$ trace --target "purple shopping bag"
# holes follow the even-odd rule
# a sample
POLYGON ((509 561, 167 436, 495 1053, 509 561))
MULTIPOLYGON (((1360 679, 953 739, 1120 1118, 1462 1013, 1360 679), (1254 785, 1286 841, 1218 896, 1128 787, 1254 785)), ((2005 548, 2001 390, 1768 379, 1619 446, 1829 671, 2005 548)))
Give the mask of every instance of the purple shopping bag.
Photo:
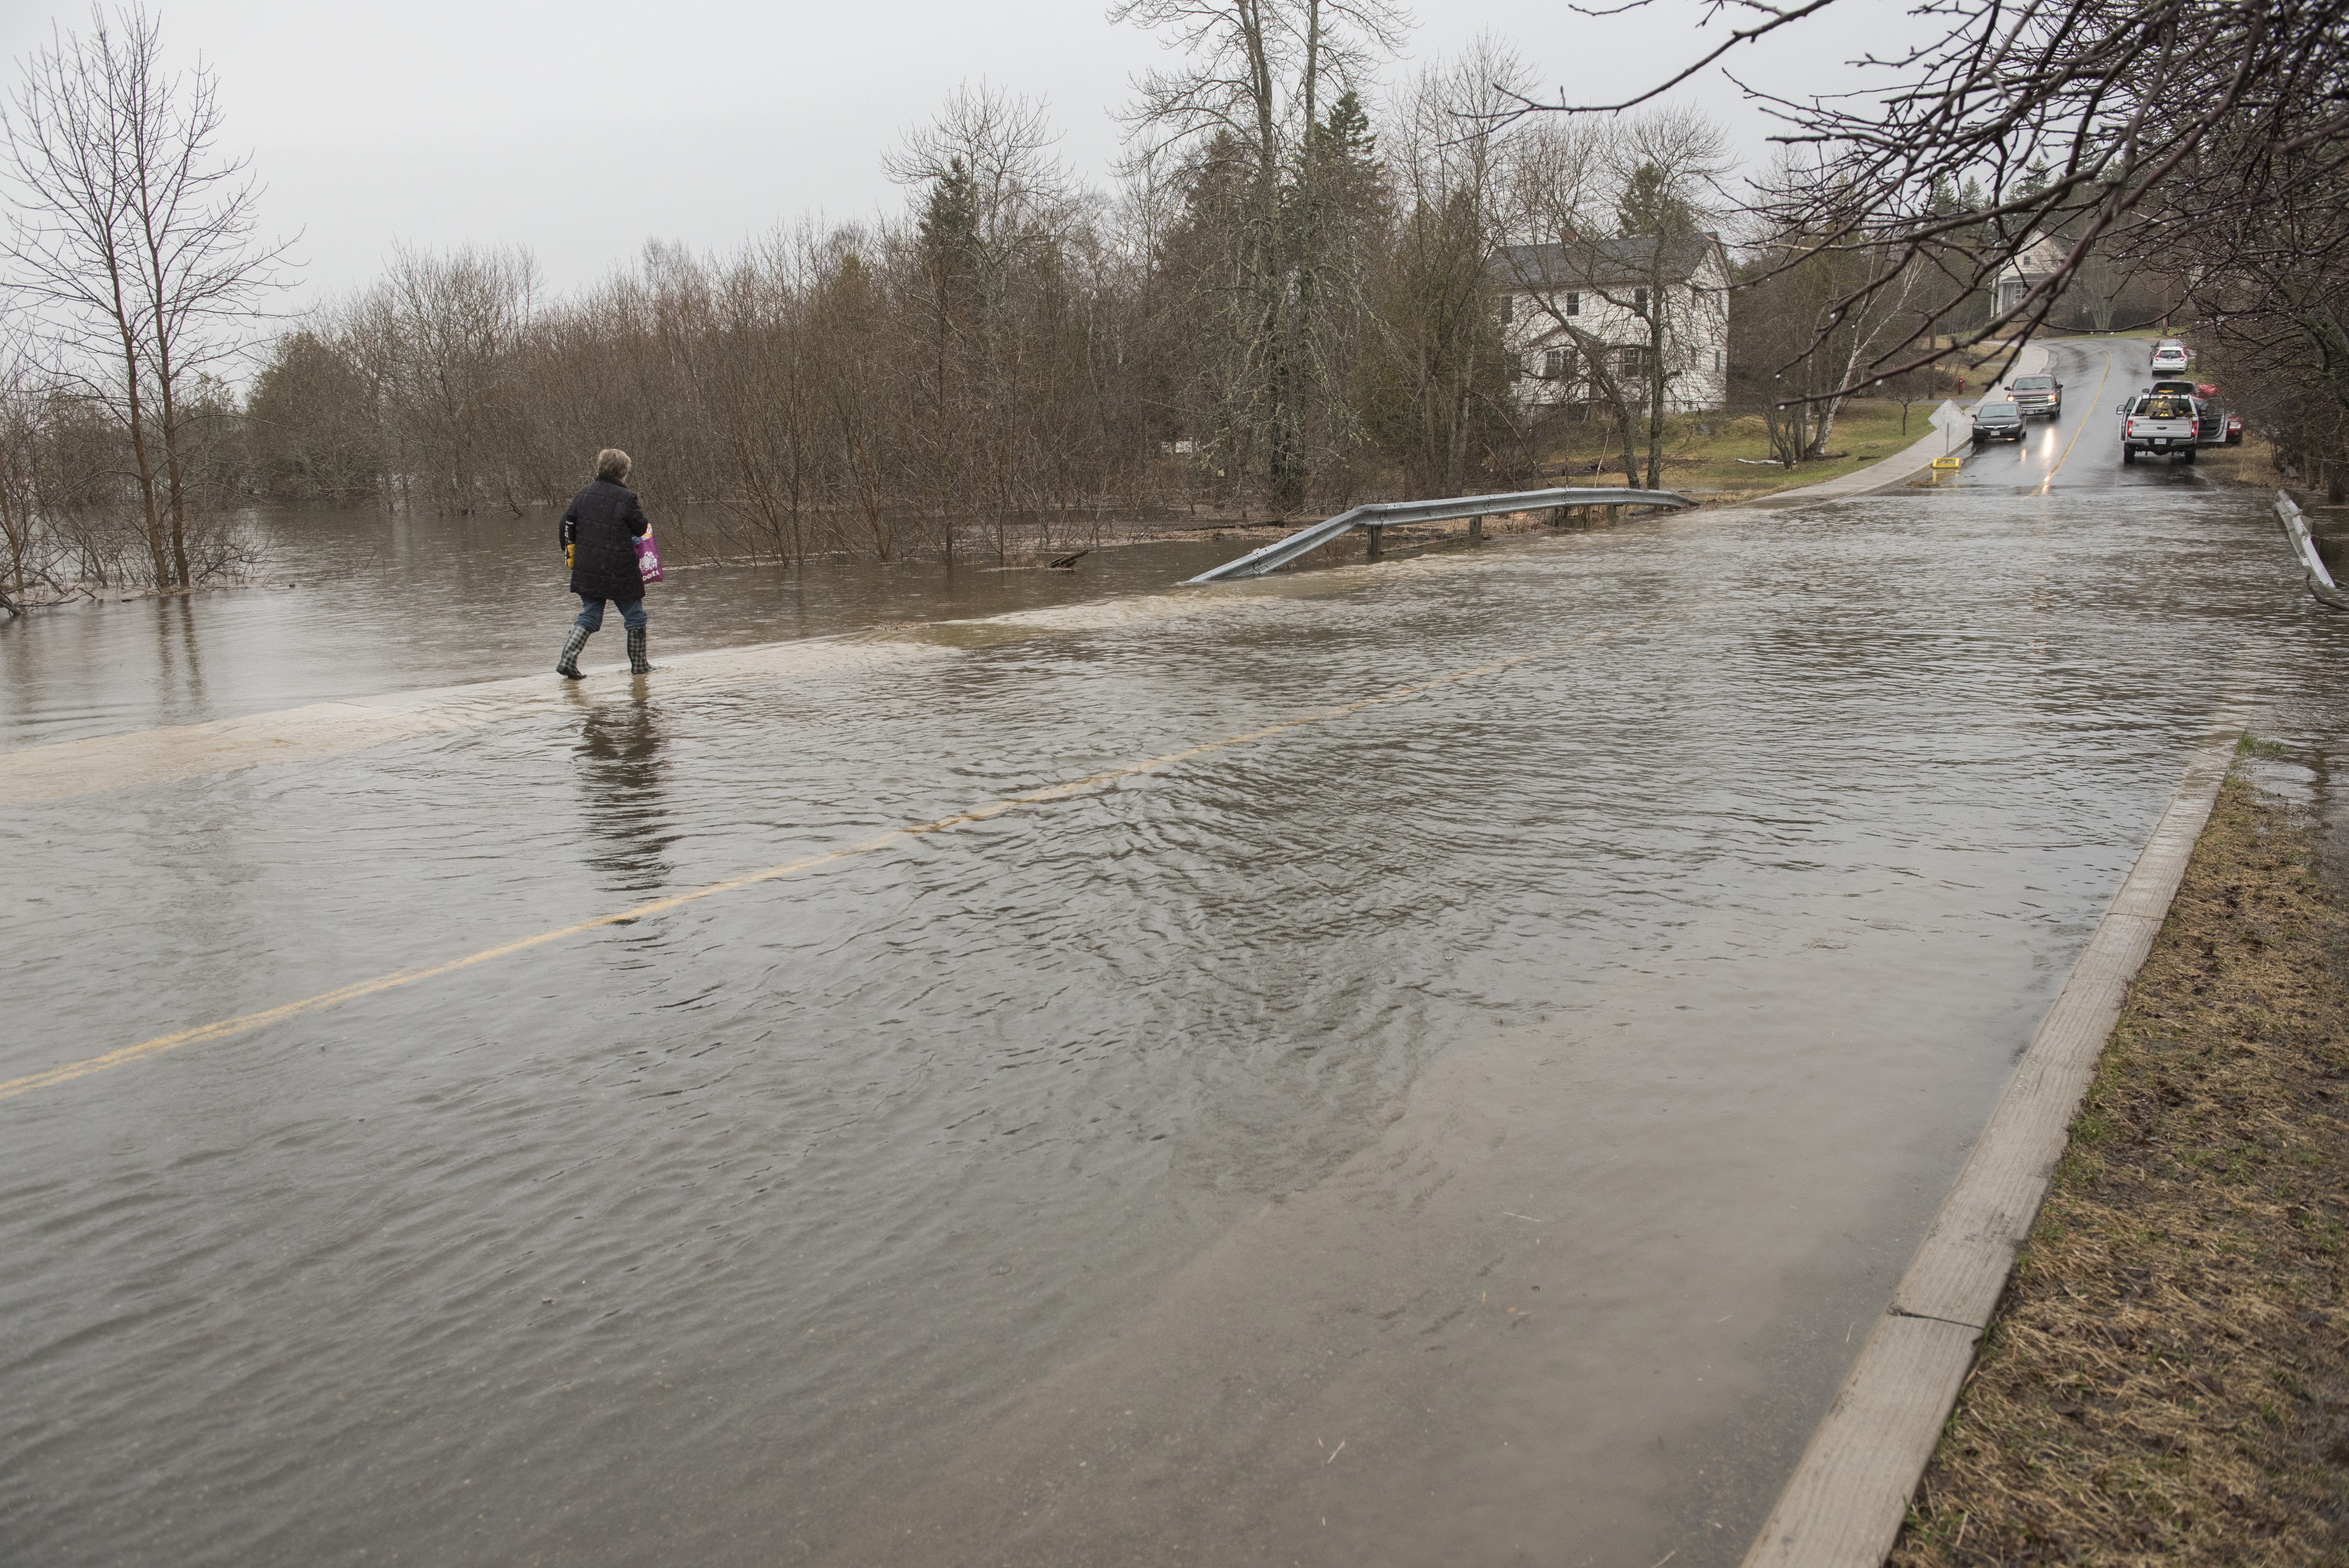
POLYGON ((657 543, 649 527, 646 532, 635 539, 634 545, 642 581, 648 584, 664 582, 664 573, 657 543))

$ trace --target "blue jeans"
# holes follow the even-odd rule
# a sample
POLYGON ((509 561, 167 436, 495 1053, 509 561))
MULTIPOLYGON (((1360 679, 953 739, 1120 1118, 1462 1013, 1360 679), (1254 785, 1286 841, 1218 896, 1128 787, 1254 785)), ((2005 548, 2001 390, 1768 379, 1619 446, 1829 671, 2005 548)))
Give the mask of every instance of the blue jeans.
MULTIPOLYGON (((600 630, 604 616, 605 598, 584 595, 580 596, 583 607, 574 624, 591 634, 600 630)), ((644 630, 647 623, 647 617, 641 599, 627 602, 612 601, 617 605, 626 629, 633 631, 644 630)))

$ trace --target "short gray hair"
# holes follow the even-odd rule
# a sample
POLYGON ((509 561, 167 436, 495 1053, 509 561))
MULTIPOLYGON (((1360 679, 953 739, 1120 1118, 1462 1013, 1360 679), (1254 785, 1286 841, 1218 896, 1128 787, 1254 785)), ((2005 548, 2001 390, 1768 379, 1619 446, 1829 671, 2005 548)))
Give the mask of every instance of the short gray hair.
POLYGON ((595 473, 598 480, 616 483, 624 480, 631 469, 631 459, 625 451, 616 449, 604 449, 597 453, 595 473))

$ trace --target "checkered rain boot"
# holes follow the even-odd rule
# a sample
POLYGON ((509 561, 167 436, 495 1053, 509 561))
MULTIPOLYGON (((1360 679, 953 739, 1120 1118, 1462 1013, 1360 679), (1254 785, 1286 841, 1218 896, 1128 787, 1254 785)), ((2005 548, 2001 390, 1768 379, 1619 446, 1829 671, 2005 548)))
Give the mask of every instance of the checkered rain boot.
POLYGON ((639 676, 653 673, 656 668, 648 661, 647 651, 647 629, 639 627, 627 630, 626 642, 631 673, 639 676))
POLYGON ((574 625, 565 644, 556 668, 558 674, 574 680, 583 679, 584 676, 576 665, 577 658, 591 634, 585 629, 574 625))

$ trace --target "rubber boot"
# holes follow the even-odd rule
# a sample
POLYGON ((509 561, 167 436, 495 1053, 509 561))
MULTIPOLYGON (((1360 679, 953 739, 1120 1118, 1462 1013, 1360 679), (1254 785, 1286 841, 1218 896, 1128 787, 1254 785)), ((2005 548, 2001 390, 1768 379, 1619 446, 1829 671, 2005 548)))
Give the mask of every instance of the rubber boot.
POLYGON ((653 673, 656 667, 649 664, 647 654, 647 632, 645 628, 633 628, 626 632, 626 643, 631 673, 638 676, 653 673))
POLYGON ((575 661, 591 634, 587 630, 574 625, 565 644, 556 668, 558 674, 570 679, 576 680, 585 678, 575 661))

